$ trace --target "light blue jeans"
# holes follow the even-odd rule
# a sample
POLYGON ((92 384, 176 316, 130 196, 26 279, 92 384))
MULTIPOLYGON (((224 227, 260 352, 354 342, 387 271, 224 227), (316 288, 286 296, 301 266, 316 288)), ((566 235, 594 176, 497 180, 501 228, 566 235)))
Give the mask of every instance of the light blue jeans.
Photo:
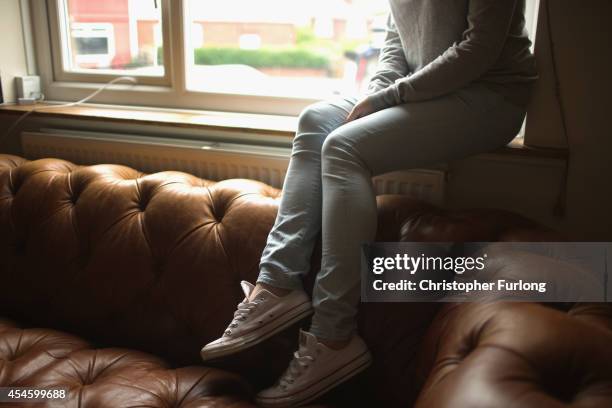
POLYGON ((499 94, 479 84, 474 84, 446 96, 423 102, 398 105, 348 123, 344 120, 356 102, 356 98, 348 97, 313 104, 304 110, 300 117, 277 216, 260 261, 260 273, 257 281, 285 289, 302 289, 302 276, 309 272, 311 255, 319 232, 322 240, 322 262, 315 281, 312 301, 315 312, 309 330, 318 337, 330 340, 346 340, 352 336, 356 327, 356 315, 360 297, 360 249, 362 243, 374 241, 377 225, 377 209, 371 177, 388 172, 425 166, 457 159, 503 147, 519 133, 526 111, 508 102, 499 94))

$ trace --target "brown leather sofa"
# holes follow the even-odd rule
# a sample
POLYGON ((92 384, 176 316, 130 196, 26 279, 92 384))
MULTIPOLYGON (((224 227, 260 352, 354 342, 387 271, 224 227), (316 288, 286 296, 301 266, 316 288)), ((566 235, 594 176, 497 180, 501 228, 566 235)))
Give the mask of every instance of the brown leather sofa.
MULTIPOLYGON (((251 407, 253 392, 270 383, 285 368, 296 341, 297 326, 240 355, 206 366, 199 361, 199 347, 220 335, 241 298, 239 280, 255 280, 259 257, 276 213, 280 191, 251 180, 206 181, 183 173, 169 172, 147 175, 119 165, 80 166, 57 159, 30 161, 14 156, 0 154, 0 387, 61 387, 69 390, 68 399, 32 406, 103 407, 251 407)), ((320 403, 331 406, 476 408, 481 407, 612 407, 612 308, 605 304, 580 304, 548 306, 524 303, 451 304, 369 303, 360 308, 359 327, 376 360, 366 372, 326 395, 320 403)), ((560 239, 557 234, 515 214, 496 210, 446 211, 400 196, 379 196, 379 241, 532 241, 560 239)))

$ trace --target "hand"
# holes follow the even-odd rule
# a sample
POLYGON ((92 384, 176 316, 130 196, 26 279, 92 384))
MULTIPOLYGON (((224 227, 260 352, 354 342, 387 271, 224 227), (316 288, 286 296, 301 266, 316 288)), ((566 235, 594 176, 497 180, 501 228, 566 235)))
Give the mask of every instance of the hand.
POLYGON ((357 102, 357 103, 347 117, 345 122, 349 122, 359 118, 361 118, 371 114, 377 111, 369 97, 366 97, 357 102))

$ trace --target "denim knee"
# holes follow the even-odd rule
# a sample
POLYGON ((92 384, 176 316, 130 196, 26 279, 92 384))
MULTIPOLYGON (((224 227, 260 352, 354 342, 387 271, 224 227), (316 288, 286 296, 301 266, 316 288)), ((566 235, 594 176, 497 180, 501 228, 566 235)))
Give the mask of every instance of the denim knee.
POLYGON ((343 124, 349 112, 353 105, 346 100, 340 99, 334 99, 330 100, 317 102, 306 107, 301 113, 298 119, 298 125, 297 134, 312 133, 318 133, 327 135, 343 124))
POLYGON ((298 129, 297 134, 308 133, 328 133, 332 130, 325 124, 330 121, 329 112, 329 104, 323 101, 308 105, 301 113, 298 119, 298 129))
POLYGON ((351 136, 344 131, 341 127, 330 133, 324 141, 322 148, 322 159, 324 164, 324 168, 328 169, 332 166, 337 166, 358 168, 368 173, 371 173, 369 167, 361 157, 360 153, 351 142, 351 136))

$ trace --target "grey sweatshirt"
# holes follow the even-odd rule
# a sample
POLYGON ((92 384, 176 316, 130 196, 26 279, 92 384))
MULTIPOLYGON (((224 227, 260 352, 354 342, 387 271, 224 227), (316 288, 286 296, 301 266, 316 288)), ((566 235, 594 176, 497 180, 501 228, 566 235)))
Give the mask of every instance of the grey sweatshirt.
POLYGON ((390 0, 391 12, 387 21, 387 32, 376 72, 369 84, 367 93, 371 95, 372 103, 379 109, 403 103, 416 102, 435 98, 452 92, 474 82, 479 82, 493 90, 502 93, 508 101, 520 106, 525 106, 529 100, 531 84, 537 77, 535 59, 530 50, 531 43, 526 32, 524 14, 525 0, 390 0))

